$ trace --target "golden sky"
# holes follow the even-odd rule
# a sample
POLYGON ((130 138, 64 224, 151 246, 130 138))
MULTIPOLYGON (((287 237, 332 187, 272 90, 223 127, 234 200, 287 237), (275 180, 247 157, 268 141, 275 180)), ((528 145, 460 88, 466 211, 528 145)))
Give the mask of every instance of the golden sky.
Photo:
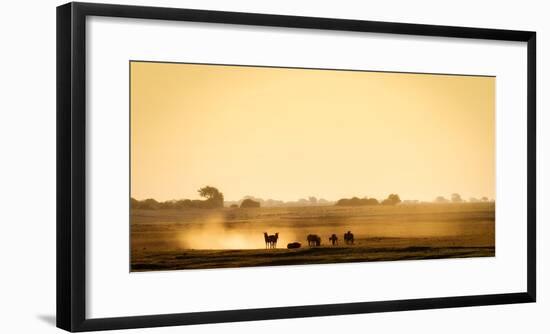
POLYGON ((334 200, 351 196, 385 198, 390 193, 398 193, 402 199, 432 200, 439 195, 449 198, 452 192, 460 193, 464 199, 484 196, 495 198, 495 77, 486 77, 347 71, 131 62, 131 196, 138 199, 153 198, 160 200, 198 198, 197 189, 205 185, 215 186, 224 193, 226 200, 237 200, 247 195, 282 200, 295 200, 309 196, 334 200))

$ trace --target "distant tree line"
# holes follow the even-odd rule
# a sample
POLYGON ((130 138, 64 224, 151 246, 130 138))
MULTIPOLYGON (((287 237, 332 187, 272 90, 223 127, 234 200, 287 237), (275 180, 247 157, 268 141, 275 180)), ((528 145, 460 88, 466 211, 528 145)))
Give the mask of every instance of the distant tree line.
POLYGON ((485 196, 480 198, 480 199, 472 197, 467 201, 463 199, 462 199, 461 195, 457 193, 453 193, 452 195, 451 193, 450 199, 448 199, 443 196, 438 196, 434 199, 433 203, 464 203, 468 202, 473 203, 478 203, 489 202, 490 200, 486 197, 485 196))
POLYGON ((401 200, 398 194, 390 194, 387 198, 380 202, 374 198, 370 198, 366 197, 362 198, 354 197, 349 199, 345 198, 339 200, 334 204, 337 206, 363 206, 386 205, 393 205, 400 204, 401 200))
POLYGON ((224 206, 224 198, 222 193, 214 187, 206 186, 198 190, 199 195, 206 199, 202 200, 192 200, 188 199, 176 200, 172 200, 161 202, 157 201, 154 199, 146 199, 141 201, 131 198, 130 204, 132 209, 144 209, 148 210, 165 209, 174 209, 197 208, 211 209, 212 208, 219 208, 224 206))
MULTIPOLYGON (((161 202, 151 198, 143 200, 130 199, 130 204, 132 209, 143 209, 147 210, 168 209, 175 209, 198 208, 205 209, 222 208, 226 206, 233 208, 283 207, 322 206, 330 205, 343 206, 369 206, 384 205, 411 204, 426 203, 415 200, 402 201, 398 194, 391 194, 385 199, 380 201, 375 198, 370 198, 366 197, 362 198, 355 197, 349 198, 343 198, 335 202, 328 201, 324 199, 318 199, 312 196, 294 201, 283 201, 270 199, 265 200, 251 196, 247 196, 239 201, 232 201, 224 202, 224 196, 216 187, 206 186, 198 189, 198 194, 205 199, 201 200, 194 200, 188 199, 172 200, 161 202)), ((487 197, 475 198, 471 198, 467 201, 462 199, 459 193, 452 193, 449 199, 439 196, 434 199, 434 203, 475 203, 492 202, 487 197)))
POLYGON ((252 196, 245 196, 244 198, 238 201, 226 201, 224 205, 231 207, 240 207, 244 201, 249 200, 260 203, 260 207, 294 207, 317 206, 325 206, 332 205, 335 203, 322 198, 318 199, 314 196, 310 196, 306 199, 307 198, 302 198, 295 201, 286 201, 271 199, 265 199, 259 198, 252 196))

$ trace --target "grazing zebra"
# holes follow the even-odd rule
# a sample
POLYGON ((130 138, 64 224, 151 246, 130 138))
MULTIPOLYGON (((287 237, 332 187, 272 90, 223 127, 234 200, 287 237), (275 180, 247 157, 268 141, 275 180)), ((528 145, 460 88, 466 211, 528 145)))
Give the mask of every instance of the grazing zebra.
POLYGON ((287 248, 290 249, 296 249, 301 247, 301 243, 297 242, 291 242, 293 243, 288 243, 287 248))
POLYGON ((352 231, 348 231, 348 232, 344 234, 344 240, 346 244, 354 244, 354 237, 353 233, 350 232, 352 231))
POLYGON ((314 234, 310 234, 307 236, 308 246, 312 247, 313 246, 320 246, 321 244, 321 239, 318 235, 314 234))
POLYGON ((336 234, 332 234, 332 235, 329 239, 329 240, 332 244, 333 246, 338 244, 338 236, 337 238, 336 234))

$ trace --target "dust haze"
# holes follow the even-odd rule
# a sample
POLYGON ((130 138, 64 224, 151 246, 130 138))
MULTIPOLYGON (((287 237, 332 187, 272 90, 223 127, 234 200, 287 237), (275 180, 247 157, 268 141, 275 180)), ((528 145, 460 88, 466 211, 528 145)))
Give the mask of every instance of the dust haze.
POLYGON ((154 210, 133 209, 131 217, 132 271, 212 268, 277 265, 352 262, 463 257, 494 256, 494 203, 427 204, 366 207, 342 207, 332 206, 269 208, 235 208, 171 210, 162 209, 154 210), (264 231, 270 235, 278 233, 277 249, 266 249, 264 231), (307 241, 309 233, 321 236, 321 246, 309 247, 307 241), (350 230, 356 238, 353 245, 344 244, 343 234, 350 230), (332 245, 328 239, 334 233, 338 238, 338 244, 332 245), (296 242, 301 244, 300 249, 287 249, 287 245, 296 242))

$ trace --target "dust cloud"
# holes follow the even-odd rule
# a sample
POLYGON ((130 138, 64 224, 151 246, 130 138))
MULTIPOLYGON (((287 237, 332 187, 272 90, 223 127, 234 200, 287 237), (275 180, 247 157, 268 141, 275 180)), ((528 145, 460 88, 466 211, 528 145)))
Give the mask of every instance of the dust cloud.
POLYGON ((296 241, 296 232, 289 228, 275 228, 261 224, 252 226, 246 223, 227 223, 222 215, 213 215, 208 218, 208 221, 196 224, 189 224, 177 233, 177 238, 180 248, 189 249, 210 249, 214 250, 223 249, 256 249, 265 248, 264 232, 271 236, 278 232, 277 248, 285 248, 288 243, 296 241))

